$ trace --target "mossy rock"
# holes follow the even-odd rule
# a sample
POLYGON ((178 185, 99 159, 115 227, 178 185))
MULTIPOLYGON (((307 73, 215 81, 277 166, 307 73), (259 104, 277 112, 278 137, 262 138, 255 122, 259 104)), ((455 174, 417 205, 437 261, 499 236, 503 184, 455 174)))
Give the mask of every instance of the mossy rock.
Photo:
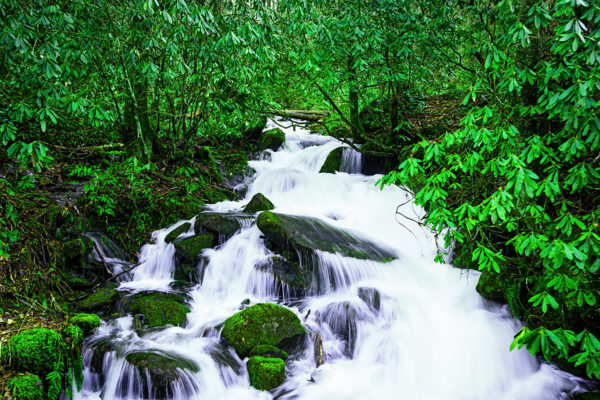
POLYGON ((43 389, 43 382, 37 375, 29 374, 20 374, 9 381, 7 386, 10 391, 12 400, 44 400, 43 389))
POLYGON ((72 316, 69 320, 69 322, 81 328, 84 334, 87 335, 91 334, 93 331, 101 325, 101 318, 94 314, 83 313, 79 313, 72 316))
POLYGON ((63 280, 71 289, 78 290, 85 290, 90 289, 95 285, 92 281, 84 277, 81 277, 70 274, 63 274, 63 280))
MULTIPOLYGON (((332 253, 340 253, 349 257, 380 261, 396 257, 390 250, 386 249, 368 240, 360 239, 317 218, 285 215, 286 214, 277 214, 270 211, 264 211, 257 217, 257 226, 265 235, 267 239, 267 246, 272 250, 282 255, 291 261, 300 261, 292 252, 283 254, 291 249, 310 256, 315 249, 332 253)), ((304 257, 305 261, 311 257, 304 257)))
POLYGON ((342 161, 342 157, 344 149, 344 147, 338 147, 330 152, 325 161, 319 172, 322 173, 333 173, 341 170, 342 161))
POLYGON ((246 213, 255 213, 261 211, 271 210, 275 208, 272 202, 266 197, 261 193, 256 193, 252 198, 248 204, 244 207, 243 211, 246 213))
POLYGON ((504 278, 502 278, 500 274, 492 271, 482 271, 477 284, 476 289, 479 294, 485 299, 505 303, 505 291, 504 278))
POLYGON ((67 359, 67 347, 62 335, 58 332, 54 330, 46 328, 34 328, 34 329, 23 331, 11 337, 6 348, 2 353, 2 364, 8 365, 16 371, 23 372, 29 372, 44 377, 55 369, 55 365, 64 365, 65 359, 67 359))
MULTIPOLYGON (((312 281, 312 268, 306 265, 306 263, 302 264, 290 261, 283 257, 276 256, 271 258, 272 273, 276 279, 286 284, 292 292, 291 295, 300 297, 306 295, 311 287, 312 281)), ((292 257, 297 256, 294 253, 292 257)))
POLYGON ((76 306, 79 310, 87 312, 97 312, 108 311, 118 300, 120 296, 118 291, 113 288, 117 286, 115 285, 111 287, 98 288, 91 294, 85 298, 77 302, 76 306))
POLYGON ((204 249, 210 248, 215 245, 215 237, 211 232, 202 234, 182 239, 178 239, 173 242, 178 256, 181 257, 187 261, 194 261, 198 259, 204 249))
POLYGON ((259 390, 270 390, 282 384, 285 379, 285 361, 279 358, 271 358, 256 356, 250 358, 247 363, 250 385, 259 390))
POLYGON ((588 392, 584 393, 580 393, 576 394, 570 399, 574 400, 600 400, 600 392, 588 392))
POLYGON ((288 353, 276 347, 269 345, 264 344, 253 347, 249 354, 250 357, 258 356, 262 357, 275 358, 279 358, 284 360, 288 360, 288 353))
POLYGON ((276 150, 285 143, 285 134, 282 130, 278 128, 274 128, 263 132, 260 146, 260 150, 263 151, 268 149, 272 150, 276 150))
POLYGON ((174 241, 177 237, 183 233, 188 231, 191 226, 190 222, 186 222, 177 227, 171 231, 166 235, 164 239, 166 243, 170 243, 174 241))
POLYGON ((190 309, 182 304, 184 298, 178 295, 163 293, 153 294, 135 296, 128 308, 132 314, 143 314, 143 323, 149 327, 158 327, 167 325, 180 326, 184 326, 190 309))
POLYGON ((238 213, 226 213, 204 212, 196 215, 195 229, 196 234, 208 233, 212 233, 218 238, 218 242, 221 243, 231 237, 242 228, 244 221, 250 221, 254 220, 254 216, 250 214, 238 213))
POLYGON ((80 266, 84 263, 87 256, 92 250, 93 248, 92 240, 87 237, 73 239, 68 241, 63 244, 63 255, 65 263, 67 267, 76 267, 80 266))
POLYGON ((174 387, 181 378, 181 371, 189 371, 195 373, 199 371, 198 366, 192 361, 182 356, 157 350, 149 350, 129 353, 125 356, 125 360, 137 369, 141 379, 140 386, 142 389, 142 396, 145 398, 155 398, 159 399, 170 398, 174 395, 174 387))
POLYGON ((291 352, 297 351, 303 343, 306 332, 297 316, 287 308, 270 303, 260 303, 247 308, 235 314, 226 320, 223 327, 222 335, 234 348, 240 357, 246 357, 252 349, 259 345, 266 344, 291 352))

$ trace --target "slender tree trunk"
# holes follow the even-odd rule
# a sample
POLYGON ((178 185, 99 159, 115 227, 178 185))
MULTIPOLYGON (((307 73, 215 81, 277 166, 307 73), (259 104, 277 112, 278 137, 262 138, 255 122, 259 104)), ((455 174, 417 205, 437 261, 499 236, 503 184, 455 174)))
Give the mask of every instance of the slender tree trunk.
POLYGON ((362 142, 362 127, 360 123, 359 112, 359 101, 358 86, 356 70, 353 66, 353 58, 350 54, 348 57, 349 89, 350 118, 352 136, 355 142, 362 142))

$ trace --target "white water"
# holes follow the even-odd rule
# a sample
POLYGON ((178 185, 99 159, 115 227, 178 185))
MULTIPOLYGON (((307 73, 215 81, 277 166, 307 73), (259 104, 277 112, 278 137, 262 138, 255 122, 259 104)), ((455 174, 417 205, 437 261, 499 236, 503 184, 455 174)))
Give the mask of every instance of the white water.
MULTIPOLYGON (((326 399, 497 400, 529 400, 568 399, 568 393, 578 389, 578 380, 549 365, 541 364, 524 350, 510 352, 508 348, 519 326, 506 309, 483 301, 475 290, 478 274, 434 263, 435 243, 433 236, 408 219, 397 222, 396 207, 408 199, 408 193, 397 187, 378 188, 373 185, 379 177, 345 173, 323 174, 318 172, 329 152, 342 144, 333 139, 290 128, 283 148, 264 159, 249 163, 256 171, 244 201, 224 202, 210 206, 215 211, 239 211, 255 193, 262 192, 276 205, 275 212, 315 217, 395 250, 398 260, 387 263, 353 259, 336 254, 317 252, 322 287, 312 290, 316 294, 300 300, 284 301, 301 319, 310 332, 322 334, 325 363, 317 368, 314 361, 312 343, 308 343, 305 351, 287 363, 287 378, 283 385, 271 392, 261 392, 250 388, 244 362, 220 342, 217 326, 238 310, 242 301, 248 297, 252 302, 278 301, 275 282, 271 274, 256 268, 270 256, 255 225, 244 228, 220 247, 204 251, 210 262, 205 266, 203 283, 190 290, 190 311, 185 328, 171 327, 139 336, 132 328, 132 317, 123 317, 102 326, 92 341, 110 337, 120 350, 105 354, 103 366, 104 383, 90 370, 91 348, 84 353, 86 364, 84 390, 77 397, 84 399, 139 399, 142 392, 130 382, 140 379, 135 370, 124 361, 124 355, 134 350, 154 349, 184 356, 199 365, 199 373, 182 372, 180 380, 172 387, 174 399, 326 399), (375 288, 380 294, 380 305, 368 304, 359 297, 360 288, 375 288)), ((168 289, 174 267, 174 247, 163 238, 180 223, 153 234, 154 243, 144 246, 132 281, 121 284, 123 290, 168 289)), ((357 172, 361 161, 348 150, 344 155, 345 171, 357 172)), ((409 202, 403 206, 403 213, 417 219, 423 212, 409 202)))

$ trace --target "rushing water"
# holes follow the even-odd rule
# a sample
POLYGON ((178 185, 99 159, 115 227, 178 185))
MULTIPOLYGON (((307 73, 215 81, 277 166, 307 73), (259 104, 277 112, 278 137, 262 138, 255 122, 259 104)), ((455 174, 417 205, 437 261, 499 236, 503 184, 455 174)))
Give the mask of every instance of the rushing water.
MULTIPOLYGON (((249 164, 257 173, 250 179, 246 199, 236 202, 224 202, 209 206, 214 212, 240 211, 254 194, 263 192, 275 205, 275 212, 318 218, 392 250, 397 259, 388 263, 354 259, 338 254, 317 252, 319 285, 313 285, 309 296, 301 299, 286 298, 269 273, 258 267, 266 262, 272 253, 267 249, 256 224, 248 223, 235 235, 218 247, 204 251, 202 283, 189 289, 190 309, 186 326, 136 333, 131 315, 104 323, 87 345, 109 339, 113 346, 100 361, 102 374, 92 371, 93 345, 84 350, 85 376, 83 391, 75 397, 82 399, 140 399, 143 392, 139 372, 125 361, 124 356, 130 352, 146 349, 187 358, 198 366, 199 372, 179 371, 179 378, 170 388, 167 397, 175 399, 395 399, 427 400, 566 399, 580 388, 581 381, 547 364, 542 364, 523 350, 509 351, 509 346, 520 324, 511 317, 508 309, 482 300, 475 290, 478 274, 434 263, 436 242, 432 234, 413 222, 424 213, 407 200, 410 196, 399 187, 391 186, 381 190, 375 186, 378 176, 360 175, 360 156, 349 148, 343 152, 343 172, 323 175, 318 172, 329 152, 343 144, 332 138, 311 134, 307 130, 287 128, 285 147, 249 164), (245 298, 253 303, 268 301, 283 303, 297 313, 312 336, 322 335, 324 364, 316 367, 312 340, 303 352, 287 362, 286 382, 271 392, 260 392, 250 387, 244 362, 221 342, 218 326, 238 309, 245 298), (400 210, 411 219, 396 214, 396 206, 404 203, 400 210)), ((185 221, 153 233, 153 243, 142 247, 139 264, 130 281, 121 283, 120 291, 159 290, 168 291, 174 268, 174 247, 164 241, 166 235, 185 221)), ((193 235, 193 228, 183 235, 193 235)))

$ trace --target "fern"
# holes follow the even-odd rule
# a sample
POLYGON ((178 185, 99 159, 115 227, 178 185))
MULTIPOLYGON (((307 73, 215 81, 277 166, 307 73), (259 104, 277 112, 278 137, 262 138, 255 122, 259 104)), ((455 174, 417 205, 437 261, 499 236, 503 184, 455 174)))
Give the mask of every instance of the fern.
POLYGON ((62 386, 62 376, 60 372, 55 370, 47 374, 46 379, 48 385, 48 389, 47 394, 49 400, 55 400, 59 398, 60 393, 62 386))

